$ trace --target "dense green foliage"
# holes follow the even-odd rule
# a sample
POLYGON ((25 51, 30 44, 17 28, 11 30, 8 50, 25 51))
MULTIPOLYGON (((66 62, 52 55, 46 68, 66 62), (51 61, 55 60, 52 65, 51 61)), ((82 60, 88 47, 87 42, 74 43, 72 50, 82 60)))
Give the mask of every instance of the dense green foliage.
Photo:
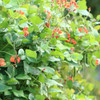
POLYGON ((62 0, 63 3, 58 0, 2 0, 0 3, 0 100, 91 100, 96 97, 92 92, 95 86, 91 82, 87 81, 83 76, 88 74, 83 72, 86 67, 94 69, 100 64, 100 46, 99 44, 100 40, 100 36, 97 30, 99 26, 97 20, 94 19, 91 13, 87 10, 86 1, 84 0, 77 0, 77 2, 74 0, 68 1, 70 2, 65 3, 66 0, 62 0))

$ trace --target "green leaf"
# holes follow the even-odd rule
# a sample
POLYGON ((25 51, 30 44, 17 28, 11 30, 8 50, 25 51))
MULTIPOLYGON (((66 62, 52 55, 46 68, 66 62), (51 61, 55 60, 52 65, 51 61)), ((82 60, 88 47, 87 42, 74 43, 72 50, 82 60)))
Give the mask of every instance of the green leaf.
POLYGON ((58 85, 59 86, 63 86, 63 85, 54 80, 50 79, 48 79, 47 81, 46 79, 46 84, 49 86, 58 85))
POLYGON ((6 28, 8 25, 8 20, 6 19, 1 23, 0 24, 0 30, 2 28, 6 28))
POLYGON ((79 8, 77 9, 82 10, 86 10, 87 8, 86 4, 86 0, 80 0, 82 1, 78 1, 77 5, 79 5, 79 8))
POLYGON ((78 53, 74 53, 70 55, 72 56, 71 57, 76 60, 82 60, 83 59, 83 55, 82 55, 78 53))
POLYGON ((36 58, 37 58, 37 53, 36 52, 29 49, 26 49, 25 51, 27 56, 29 57, 36 58))
POLYGON ((70 53, 67 51, 64 52, 64 57, 69 58, 70 58, 70 53))
POLYGON ((86 10, 79 10, 79 13, 85 16, 89 16, 91 14, 86 10))
POLYGON ((87 84, 87 89, 90 91, 92 91, 94 87, 94 84, 90 83, 87 84))
POLYGON ((1 83, 0 84, 0 92, 3 92, 7 90, 12 89, 12 88, 1 83))
POLYGON ((9 4, 4 7, 9 8, 18 8, 19 7, 16 1, 17 0, 10 0, 9 4))
POLYGON ((26 8, 28 12, 29 6, 32 6, 28 4, 24 4, 20 7, 22 8, 26 8))
POLYGON ((48 96, 47 87, 45 83, 41 83, 40 92, 41 96, 42 95, 48 96))
POLYGON ((32 93, 30 93, 28 98, 30 99, 28 100, 34 100, 34 97, 32 93))
POLYGON ((37 16, 32 16, 30 19, 30 21, 34 24, 32 25, 36 24, 40 24, 43 23, 43 19, 42 21, 41 18, 37 16))
POLYGON ((14 18, 15 14, 14 13, 10 8, 8 11, 10 16, 14 18))
POLYGON ((65 50, 69 48, 61 43, 57 43, 57 45, 56 46, 61 50, 65 50))
POLYGON ((3 0, 4 3, 7 4, 11 1, 9 0, 3 0))
POLYGON ((25 96, 23 90, 12 90, 13 94, 17 97, 24 97, 25 99, 25 96))
POLYGON ((14 85, 19 83, 18 80, 14 79, 16 78, 12 78, 6 82, 8 85, 14 85))
POLYGON ((45 50, 49 48, 48 44, 50 44, 48 42, 44 43, 42 41, 41 46, 41 47, 44 51, 45 50))
POLYGON ((67 83, 67 84, 70 90, 72 87, 72 80, 68 80, 67 83))
POLYGON ((45 97, 41 95, 36 95, 36 100, 45 100, 45 97))
POLYGON ((61 92, 64 92, 59 89, 52 88, 48 89, 49 94, 50 93, 59 92, 63 93, 61 92))
POLYGON ((28 75, 22 74, 18 74, 20 75, 16 76, 16 79, 23 80, 31 80, 31 79, 28 75))
POLYGON ((24 3, 24 0, 18 0, 16 1, 20 2, 20 4, 24 3))
POLYGON ((21 20, 20 19, 19 24, 23 24, 23 23, 27 22, 27 19, 23 19, 25 20, 21 20))
POLYGON ((56 57, 59 58, 59 57, 64 60, 64 56, 62 52, 58 51, 51 51, 51 55, 56 57))
POLYGON ((13 46, 13 45, 10 40, 8 36, 6 38, 8 43, 12 46, 13 46))
POLYGON ((23 39, 22 42, 25 43, 29 42, 29 39, 23 39))
POLYGON ((56 45, 57 43, 57 39, 55 38, 51 38, 50 41, 51 44, 56 45))
POLYGON ((11 92, 7 90, 7 91, 4 92, 4 95, 9 96, 13 94, 11 92))
POLYGON ((71 26, 72 29, 75 33, 76 29, 76 25, 72 20, 70 27, 71 26))
POLYGON ((43 72, 54 74, 55 70, 53 68, 49 67, 38 67, 41 71, 45 68, 45 71, 43 72))
POLYGON ((25 74, 31 73, 31 74, 35 75, 39 75, 40 73, 40 71, 32 66, 28 65, 24 60, 24 68, 25 74))
POLYGON ((30 14, 37 13, 37 7, 33 6, 29 6, 28 14, 29 13, 30 14))
POLYGON ((53 62, 58 61, 60 61, 60 59, 53 56, 50 56, 49 59, 49 61, 53 62))
POLYGON ((40 74, 39 76, 39 80, 42 84, 43 83, 45 82, 45 78, 43 74, 40 74))
POLYGON ((47 36, 51 36, 53 32, 52 31, 52 30, 46 27, 45 27, 40 34, 41 39, 42 38, 46 38, 47 36))

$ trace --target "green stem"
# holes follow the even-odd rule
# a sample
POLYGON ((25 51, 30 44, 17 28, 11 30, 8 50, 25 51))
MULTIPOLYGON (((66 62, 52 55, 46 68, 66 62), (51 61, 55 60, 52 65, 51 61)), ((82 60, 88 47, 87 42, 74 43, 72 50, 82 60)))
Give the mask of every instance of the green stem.
POLYGON ((75 72, 75 70, 76 70, 74 66, 74 78, 76 73, 75 72))
POLYGON ((14 79, 15 71, 15 67, 13 65, 13 77, 14 79))
POLYGON ((5 53, 9 55, 13 56, 13 55, 5 51, 0 51, 1 52, 5 53))
POLYGON ((8 45, 8 44, 4 46, 1 50, 5 49, 8 45))

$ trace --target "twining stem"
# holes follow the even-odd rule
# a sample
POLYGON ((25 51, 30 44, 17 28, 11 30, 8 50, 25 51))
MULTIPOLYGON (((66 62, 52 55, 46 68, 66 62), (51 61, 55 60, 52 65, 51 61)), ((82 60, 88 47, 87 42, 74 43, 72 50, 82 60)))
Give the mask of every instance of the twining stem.
POLYGON ((74 78, 76 74, 76 72, 75 74, 76 68, 74 66, 74 78))
POLYGON ((8 45, 7 43, 1 50, 5 49, 8 45))
POLYGON ((13 54, 11 54, 5 51, 0 51, 1 52, 5 53, 9 55, 13 56, 13 54))

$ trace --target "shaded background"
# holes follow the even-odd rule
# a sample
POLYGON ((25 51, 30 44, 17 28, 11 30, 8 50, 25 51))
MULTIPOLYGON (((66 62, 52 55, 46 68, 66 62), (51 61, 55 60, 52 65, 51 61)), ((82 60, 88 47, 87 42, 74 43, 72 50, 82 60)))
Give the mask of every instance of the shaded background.
POLYGON ((91 12, 94 16, 95 17, 100 14, 100 0, 86 0, 87 2, 87 6, 90 7, 91 7, 91 12))

